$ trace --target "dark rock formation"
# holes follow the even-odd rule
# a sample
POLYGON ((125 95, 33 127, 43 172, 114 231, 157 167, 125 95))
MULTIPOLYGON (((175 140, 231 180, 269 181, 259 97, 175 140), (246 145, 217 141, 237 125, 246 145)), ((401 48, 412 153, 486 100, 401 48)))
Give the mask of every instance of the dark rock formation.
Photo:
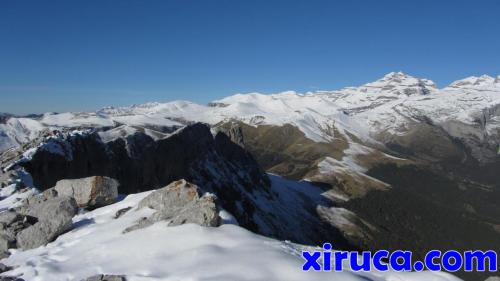
POLYGON ((16 277, 8 276, 0 276, 0 281, 24 281, 24 279, 16 277))
POLYGON ((116 212, 114 218, 117 219, 119 218, 132 209, 132 207, 126 207, 121 209, 116 212))
POLYGON ((4 124, 12 117, 14 116, 8 113, 0 113, 0 124, 4 124))
MULTIPOLYGON (((177 180, 183 179, 198 186, 204 191, 215 194, 221 206, 235 217, 239 225, 260 234, 299 243, 316 245, 334 239, 338 247, 349 247, 337 229, 323 222, 316 214, 318 191, 308 194, 293 190, 288 190, 283 186, 273 190, 270 180, 251 155, 241 146, 233 142, 227 134, 219 132, 214 135, 206 124, 196 123, 178 130, 170 135, 134 127, 120 127, 97 133, 75 134, 62 138, 52 138, 35 153, 32 158, 20 163, 32 176, 35 186, 41 189, 46 189, 55 185, 58 180, 79 178, 98 175, 117 179, 120 183, 119 193, 132 193, 161 188, 177 180)), ((287 127, 277 139, 270 135, 271 140, 275 143, 283 139, 290 140, 290 131, 287 127)), ((174 224, 189 219, 183 215, 193 214, 195 210, 191 209, 181 216, 174 224)), ((151 222, 147 219, 139 222, 140 226, 148 226, 151 222)), ((301 155, 309 154, 309 149, 299 151, 301 155)), ((291 148, 299 139, 287 143, 291 148)), ((211 219, 198 223, 210 225, 211 219)), ((213 205, 209 197, 206 202, 208 207, 213 205)), ((275 150, 280 151, 282 146, 276 146, 275 150)), ((233 138, 240 134, 233 134, 233 138)))
POLYGON ((259 229, 252 219, 254 210, 251 193, 256 190, 269 194, 269 179, 250 154, 223 133, 217 133, 215 138, 206 124, 195 123, 162 138, 154 138, 149 134, 139 131, 129 135, 106 141, 97 133, 77 135, 61 139, 51 139, 51 146, 64 148, 64 153, 60 153, 60 149, 55 153, 49 149, 40 149, 33 155, 32 159, 21 164, 32 175, 35 187, 46 189, 55 185, 58 180, 80 178, 98 175, 117 179, 120 183, 119 192, 125 194, 160 188, 180 179, 184 179, 200 186, 205 190, 216 194, 226 209, 237 217, 240 224, 254 230, 259 229))

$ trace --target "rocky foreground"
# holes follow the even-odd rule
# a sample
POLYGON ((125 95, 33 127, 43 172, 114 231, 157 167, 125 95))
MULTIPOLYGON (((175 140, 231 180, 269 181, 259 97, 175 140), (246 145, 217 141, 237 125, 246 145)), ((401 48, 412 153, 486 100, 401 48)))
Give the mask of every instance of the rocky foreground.
MULTIPOLYGON (((201 188, 182 179, 157 190, 130 195, 123 199, 115 198, 118 202, 88 210, 81 205, 79 212, 67 221, 67 211, 75 214, 78 207, 76 198, 58 194, 55 188, 40 194, 28 196, 15 210, 2 213, 2 223, 8 230, 12 225, 3 222, 15 212, 20 219, 25 214, 39 215, 35 210, 50 209, 54 218, 37 217, 38 221, 24 228, 28 230, 41 222, 45 222, 35 229, 52 232, 50 237, 33 236, 38 246, 31 244, 24 248, 24 244, 17 244, 17 250, 9 249, 10 257, 3 259, 1 280, 74 280, 97 281, 172 280, 323 280, 333 278, 341 280, 416 280, 458 280, 450 275, 426 273, 359 273, 345 272, 339 273, 301 272, 302 260, 299 253, 308 247, 288 242, 282 242, 254 234, 238 226, 234 218, 222 208, 215 195, 207 193, 201 188), (52 228, 46 221, 59 221, 60 228, 52 228)), ((116 186, 111 179, 97 177, 92 179, 61 180, 55 187, 78 187, 77 196, 81 202, 102 201, 99 197, 106 193, 106 202, 111 203, 107 194, 114 194, 116 186), (83 201, 82 194, 90 194, 83 201)))

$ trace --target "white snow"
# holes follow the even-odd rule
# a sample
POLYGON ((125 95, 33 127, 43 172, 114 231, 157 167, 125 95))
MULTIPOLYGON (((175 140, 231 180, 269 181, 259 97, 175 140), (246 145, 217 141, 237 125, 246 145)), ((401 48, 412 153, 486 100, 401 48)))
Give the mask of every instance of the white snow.
POLYGON ((4 124, 0 124, 0 153, 8 149, 17 147, 21 144, 25 143, 37 137, 39 134, 45 127, 37 121, 32 119, 26 118, 11 118, 4 124))
POLYGON ((126 125, 123 125, 113 129, 102 132, 98 132, 98 134, 101 140, 105 143, 111 142, 119 138, 125 137, 129 135, 132 135, 138 131, 137 129, 126 125))
POLYGON ((187 101, 176 101, 164 103, 150 103, 117 108, 107 107, 92 113, 64 113, 58 114, 48 113, 38 120, 23 118, 12 118, 5 124, 0 124, 0 151, 15 147, 36 137, 41 130, 65 127, 71 128, 88 127, 107 127, 122 124, 132 126, 181 126, 184 121, 197 121, 213 124, 234 119, 253 125, 265 124, 274 125, 291 124, 298 127, 307 137, 317 142, 328 142, 339 136, 333 135, 333 128, 349 140, 347 132, 366 142, 377 144, 377 139, 385 134, 402 135, 406 133, 414 122, 422 122, 423 117, 441 126, 453 136, 459 138, 472 136, 481 139, 487 134, 500 134, 500 84, 500 78, 494 78, 486 75, 459 80, 439 90, 433 81, 413 77, 400 72, 391 72, 379 80, 356 87, 349 87, 334 91, 324 91, 310 92, 303 94, 290 91, 274 94, 251 93, 247 94, 238 94, 214 101, 219 106, 206 106, 187 101), (456 129, 455 122, 475 126, 486 117, 484 131, 456 129))
POLYGON ((55 114, 51 113, 46 113, 40 121, 43 125, 54 127, 67 127, 71 128, 74 127, 97 126, 113 126, 114 122, 109 119, 94 113, 71 113, 66 113, 55 114))
POLYGON ((11 250, 11 256, 1 262, 17 268, 1 275, 18 276, 30 281, 51 280, 77 280, 97 274, 125 274, 130 281, 148 280, 216 280, 220 281, 249 280, 312 280, 385 280, 389 281, 396 280, 460 280, 448 274, 426 272, 416 273, 374 272, 301 272, 303 261, 300 255, 301 250, 310 248, 288 242, 281 242, 254 234, 238 226, 228 224, 215 228, 203 227, 191 224, 167 228, 167 223, 157 223, 149 227, 123 234, 122 231, 139 219, 152 213, 152 209, 131 210, 116 220, 113 217, 116 211, 129 206, 136 207, 139 201, 151 192, 145 192, 126 197, 123 201, 79 215, 74 218, 74 229, 60 236, 53 242, 41 247, 27 251, 11 250))
POLYGON ((10 185, 3 187, 5 188, 0 189, 0 197, 2 198, 7 197, 11 195, 15 192, 16 192, 17 188, 16 189, 16 184, 10 184, 10 185))
POLYGON ((20 205, 23 199, 27 198, 31 195, 38 193, 37 189, 31 188, 29 189, 28 189, 23 192, 16 192, 12 193, 8 196, 7 197, 0 200, 0 212, 12 208, 14 208, 20 205))
MULTIPOLYGON (((366 174, 367 170, 366 168, 362 166, 356 158, 356 156, 369 154, 370 152, 374 151, 373 149, 357 143, 353 142, 349 142, 349 147, 343 151, 344 155, 340 161, 331 157, 327 157, 318 164, 318 169, 320 174, 334 174, 332 175, 338 174, 351 175, 353 179, 360 183, 361 186, 363 186, 363 180, 367 180, 379 183, 384 186, 389 186, 385 183, 381 182, 381 181, 366 174)), ((340 194, 339 194, 341 198, 346 198, 340 194)), ((386 154, 384 154, 388 156, 386 157, 393 158, 386 154)), ((400 158, 394 158, 396 159, 404 160, 400 158)))

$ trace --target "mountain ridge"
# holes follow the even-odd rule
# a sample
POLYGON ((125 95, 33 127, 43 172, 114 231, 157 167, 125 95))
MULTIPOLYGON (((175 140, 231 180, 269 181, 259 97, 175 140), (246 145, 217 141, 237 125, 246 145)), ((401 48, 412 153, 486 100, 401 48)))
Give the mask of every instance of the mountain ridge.
POLYGON ((154 102, 123 107, 105 107, 94 112, 66 113, 47 113, 35 119, 10 117, 0 127, 0 139, 4 140, 0 151, 13 147, 17 147, 45 128, 113 126, 118 124, 162 126, 180 125, 198 121, 214 124, 232 119, 236 119, 252 125, 265 124, 276 125, 291 124, 296 126, 314 141, 327 142, 333 138, 324 132, 329 127, 336 126, 341 134, 349 133, 368 142, 377 143, 385 138, 384 134, 397 135, 405 134, 411 125, 426 119, 445 128, 453 137, 480 140, 492 134, 496 136, 500 127, 500 120, 497 114, 497 109, 500 105, 500 79, 485 75, 478 77, 473 76, 453 82, 449 86, 438 89, 432 81, 413 77, 401 72, 391 72, 379 80, 356 87, 349 87, 334 91, 323 91, 300 93, 290 91, 268 95, 257 93, 237 94, 214 101, 207 106, 188 101, 175 101, 163 103, 154 102), (457 129, 455 121, 459 121, 461 129, 457 129))
MULTIPOLYGON (((400 72, 393 72, 374 82, 339 90, 302 93, 290 91, 268 95, 257 93, 237 94, 202 105, 190 101, 156 102, 120 107, 106 107, 94 112, 47 113, 33 118, 10 117, 0 125, 0 167, 7 172, 1 177, 8 178, 14 160, 35 154, 39 160, 24 162, 39 167, 31 170, 36 182, 45 182, 43 188, 50 187, 56 179, 86 176, 96 173, 119 177, 125 186, 135 183, 126 176, 135 175, 133 171, 150 171, 150 159, 166 165, 177 165, 172 148, 155 150, 157 143, 168 143, 177 132, 201 122, 205 123, 204 138, 223 140, 216 148, 225 156, 219 167, 233 166, 234 149, 248 151, 262 170, 268 173, 272 183, 270 196, 258 196, 241 187, 241 198, 253 198, 239 208, 228 208, 248 228, 261 234, 308 243, 315 243, 323 238, 313 235, 323 232, 350 247, 370 250, 407 248, 422 256, 431 246, 447 250, 457 248, 483 248, 500 244, 498 240, 500 209, 496 203, 500 198, 499 179, 496 172, 500 166, 500 80, 489 76, 469 77, 439 90, 431 80, 415 78, 400 72), (87 136, 69 145, 53 146, 54 138, 62 134, 87 136), (100 166, 110 150, 114 155, 105 168, 100 166), (266 224, 259 214, 269 214, 270 221, 266 224), (121 166, 133 169, 118 175, 121 166), (86 169, 92 166, 91 173, 79 173, 86 169), (90 149, 91 144, 101 149, 90 149), (470 237, 479 237, 473 243, 470 237), (282 180, 270 174, 282 176, 282 180)), ((195 183, 202 185, 217 182, 217 174, 201 164, 194 169, 208 175, 195 183)), ((182 142, 179 151, 189 152, 197 146, 198 136, 182 142)), ((220 188, 216 191, 223 198, 232 193, 232 188, 220 188)), ((241 172, 231 170, 224 178, 230 179, 241 172)), ((158 177, 170 174, 167 170, 159 169, 158 177)), ((191 172, 178 175, 190 179, 191 172)), ((149 188, 158 187, 145 181, 149 188)), ((150 172, 145 179, 154 179, 150 172)), ((136 187, 125 190, 134 193, 136 187)), ((228 185, 237 184, 232 179, 228 185)), ((226 197, 225 202, 235 201, 226 197)))

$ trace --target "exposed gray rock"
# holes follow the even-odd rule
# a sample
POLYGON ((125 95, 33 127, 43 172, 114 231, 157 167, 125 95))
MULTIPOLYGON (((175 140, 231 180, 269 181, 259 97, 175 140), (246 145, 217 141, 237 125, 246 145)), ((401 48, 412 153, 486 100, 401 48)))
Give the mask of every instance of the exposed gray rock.
POLYGON ((13 179, 13 178, 15 175, 15 171, 12 171, 12 170, 4 172, 1 168, 0 171, 0 183, 2 187, 2 188, 12 183, 13 179))
POLYGON ((95 208, 114 203, 118 196, 118 189, 119 183, 114 179, 108 177, 98 176, 93 176, 91 177, 76 179, 65 179, 57 182, 54 188, 58 194, 73 197, 79 206, 85 208, 95 208))
POLYGON ((0 273, 1 273, 14 269, 10 266, 8 266, 2 263, 0 263, 0 273))
POLYGON ((16 236, 18 232, 32 224, 36 223, 37 219, 29 216, 25 216, 18 213, 12 210, 8 210, 0 213, 0 258, 4 258, 10 255, 8 251, 9 248, 16 248, 16 236))
POLYGON ((82 280, 80 281, 126 281, 126 277, 123 275, 106 275, 101 274, 93 276, 92 276, 82 280))
POLYGON ((202 195, 199 187, 184 180, 180 180, 171 183, 167 186, 152 193, 139 202, 139 208, 147 207, 158 211, 148 218, 144 218, 135 225, 126 229, 124 232, 128 232, 137 229, 146 227, 158 221, 168 221, 170 225, 179 225, 187 223, 194 223, 203 226, 219 226, 221 219, 218 213, 218 206, 214 195, 207 193, 202 195))
POLYGON ((43 196, 46 198, 53 198, 58 196, 60 194, 54 189, 48 189, 43 192, 43 196))
POLYGON ((0 233, 0 259, 2 259, 7 257, 11 254, 8 251, 8 249, 13 247, 14 245, 15 247, 15 238, 12 237, 7 235, 7 234, 2 233, 1 235, 0 233))
POLYGON ((231 123, 231 124, 228 130, 226 131, 224 131, 230 139, 233 142, 244 148, 245 146, 244 138, 242 128, 237 124, 239 123, 231 123))
POLYGON ((0 276, 0 281, 24 281, 24 279, 16 277, 8 276, 0 276))
POLYGON ((130 210, 133 208, 131 207, 125 207, 127 208, 123 208, 117 211, 115 214, 114 218, 116 219, 122 216, 130 210))
POLYGON ((15 243, 16 239, 15 238, 15 234, 8 230, 3 230, 0 234, 0 250, 2 251, 6 251, 10 248, 12 248, 15 243))
POLYGON ((10 210, 0 213, 0 224, 5 225, 10 225, 15 222, 21 220, 22 220, 22 216, 14 211, 10 210))
POLYGON ((65 196, 49 197, 37 195, 28 199, 24 205, 17 209, 18 212, 26 216, 36 218, 37 222, 30 226, 18 232, 16 236, 17 246, 22 249, 28 249, 35 248, 48 243, 55 239, 59 235, 68 230, 72 224, 72 217, 77 213, 78 209, 75 199, 65 196))
POLYGON ((140 208, 147 207, 163 212, 172 212, 172 210, 176 210, 183 207, 190 202, 199 198, 199 187, 182 179, 183 180, 175 181, 163 188, 156 190, 140 201, 138 207, 140 208))
MULTIPOLYGON (((179 211, 175 216, 171 217, 171 220, 169 224, 173 226, 177 225, 181 225, 187 223, 194 223, 203 226, 210 226, 214 227, 220 225, 221 218, 219 217, 218 210, 216 203, 215 204, 216 198, 214 194, 210 194, 208 195, 204 195, 196 201, 192 201, 179 211)), ((163 220, 164 218, 170 218, 168 213, 160 213, 163 220)))

